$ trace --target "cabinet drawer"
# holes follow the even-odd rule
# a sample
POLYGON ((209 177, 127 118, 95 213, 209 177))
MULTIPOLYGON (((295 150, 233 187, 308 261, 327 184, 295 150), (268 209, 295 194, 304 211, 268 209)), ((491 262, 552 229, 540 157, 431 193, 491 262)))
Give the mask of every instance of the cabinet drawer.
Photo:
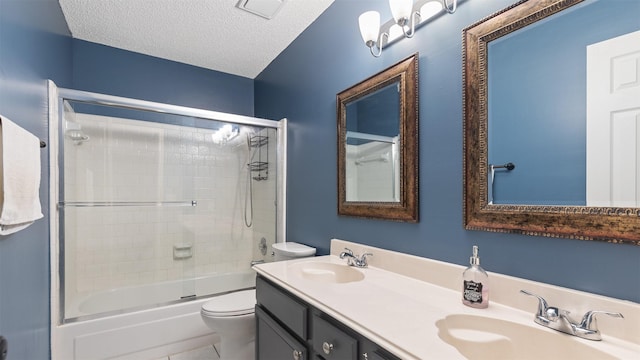
POLYGON ((262 277, 257 277, 256 282, 257 303, 262 306, 270 313, 287 327, 292 332, 304 340, 308 339, 307 334, 307 321, 308 307, 292 298, 292 297, 270 283, 262 277))
POLYGON ((315 352, 321 355, 324 359, 329 360, 335 359, 336 360, 357 359, 357 340, 348 334, 339 329, 324 319, 314 314, 312 322, 313 348, 315 352))
POLYGON ((256 319, 257 323, 256 330, 256 360, 283 360, 287 359, 300 360, 308 360, 308 353, 306 347, 285 330, 263 310, 258 306, 256 306, 256 319))
POLYGON ((372 342, 365 338, 366 339, 361 339, 360 344, 360 348, 361 358, 369 360, 402 360, 381 348, 376 344, 372 342), (364 355, 365 354, 368 356, 364 357, 364 355))

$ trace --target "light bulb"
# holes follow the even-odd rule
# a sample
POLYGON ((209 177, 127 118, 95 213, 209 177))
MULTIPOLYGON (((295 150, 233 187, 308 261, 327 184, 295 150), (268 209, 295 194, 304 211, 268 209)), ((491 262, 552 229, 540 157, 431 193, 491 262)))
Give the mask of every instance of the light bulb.
POLYGON ((359 16, 359 24, 361 35, 366 45, 371 47, 370 42, 376 43, 377 39, 380 25, 380 14, 376 11, 367 11, 359 16))
POLYGON ((413 6, 413 0, 389 0, 389 3, 393 17, 396 23, 400 23, 404 19, 410 19, 413 6))

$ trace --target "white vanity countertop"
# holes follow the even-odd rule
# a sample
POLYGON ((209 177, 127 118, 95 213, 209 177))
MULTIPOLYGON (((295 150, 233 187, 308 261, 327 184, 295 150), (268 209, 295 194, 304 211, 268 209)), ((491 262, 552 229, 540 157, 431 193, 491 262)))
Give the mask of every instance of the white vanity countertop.
MULTIPOLYGON (((533 323, 533 317, 538 301, 534 298, 524 300, 529 312, 491 301, 488 309, 475 309, 462 305, 459 291, 378 267, 371 260, 369 268, 355 270, 365 273, 364 280, 347 283, 328 283, 304 279, 291 270, 291 264, 313 261, 329 262, 344 265, 345 261, 334 255, 319 257, 263 264, 253 267, 257 272, 320 310, 328 314, 376 343, 402 359, 465 359, 458 350, 441 339, 436 323, 448 315, 457 314, 467 314, 499 319, 529 326, 537 326, 558 336, 565 336, 570 341, 577 341, 618 358, 625 359, 640 359, 640 344, 607 336, 606 330, 601 327, 604 341, 592 341, 566 335, 533 323)), ((638 304, 622 301, 626 319, 617 321, 634 321, 640 312, 638 304), (634 313, 627 317, 630 308, 634 313)), ((375 253, 374 257, 382 267, 389 267, 379 257, 392 252, 367 246, 366 250, 375 253)), ((414 267, 422 258, 396 253, 392 256, 410 256, 413 267, 412 271, 420 271, 414 267)), ((339 241, 336 246, 342 248, 345 243, 357 253, 358 244, 339 241)), ((453 271, 457 272, 463 268, 453 264, 452 268, 437 272, 445 275, 453 271)), ((540 293, 540 289, 529 286, 529 290, 540 293)), ((517 298, 531 298, 521 294, 514 294, 517 298)), ((617 309, 592 309, 594 310, 617 311, 617 309)), ((432 262, 426 267, 433 267, 433 260, 423 259, 432 262)), ((332 254, 337 251, 332 242, 332 254)), ((491 280, 490 273, 490 286, 496 286, 491 280)), ((524 280, 526 286, 532 283, 524 280)))

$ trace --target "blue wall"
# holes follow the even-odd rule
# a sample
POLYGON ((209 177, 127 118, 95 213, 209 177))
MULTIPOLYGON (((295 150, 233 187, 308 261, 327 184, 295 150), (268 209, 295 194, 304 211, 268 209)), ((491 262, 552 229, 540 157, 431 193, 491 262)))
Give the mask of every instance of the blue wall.
POLYGON ((80 40, 73 39, 73 88, 76 89, 132 98, 249 116, 253 116, 254 94, 254 80, 162 59, 80 40))
POLYGON ((586 46, 640 29, 640 2, 598 0, 586 2, 577 6, 572 10, 543 22, 545 26, 535 26, 490 43, 489 72, 489 119, 490 124, 489 143, 489 162, 494 164, 515 163, 517 168, 512 172, 501 171, 496 173, 493 191, 494 203, 505 204, 572 205, 586 205, 586 46), (490 100, 496 98, 510 100, 496 103, 490 100))
MULTIPOLYGON (((290 121, 288 176, 288 240, 309 244, 318 248, 319 253, 326 255, 333 237, 460 264, 467 264, 473 243, 479 245, 483 264, 487 270, 640 302, 640 247, 595 242, 463 230, 462 213, 462 86, 461 33, 464 28, 499 10, 512 4, 515 0, 469 1, 461 3, 456 13, 440 17, 418 30, 413 39, 404 39, 385 49, 380 59, 372 57, 360 38, 357 17, 366 10, 379 10, 383 19, 391 18, 387 0, 336 0, 334 4, 256 78, 255 112, 257 116, 271 118, 287 117, 290 121), (341 91, 408 56, 416 51, 420 53, 419 73, 420 150, 420 223, 411 224, 337 216, 336 145, 336 94, 341 91)), ((632 4, 636 0, 619 0, 632 4)))
MULTIPOLYGON (((71 78, 71 43, 66 23, 56 0, 0 0, 0 113, 45 141, 48 136, 48 105, 46 79, 51 79, 63 86, 69 86, 71 78)), ((8 359, 49 359, 49 290, 50 278, 49 271, 48 180, 48 154, 46 148, 41 155, 42 173, 40 194, 44 217, 23 231, 7 236, 0 236, 0 335, 7 337, 9 344, 8 359)))

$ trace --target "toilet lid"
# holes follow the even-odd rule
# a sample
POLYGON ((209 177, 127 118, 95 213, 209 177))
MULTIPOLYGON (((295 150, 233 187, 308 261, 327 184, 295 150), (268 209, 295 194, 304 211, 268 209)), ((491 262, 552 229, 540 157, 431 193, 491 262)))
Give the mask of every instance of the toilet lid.
POLYGON ((306 257, 315 255, 316 251, 316 248, 312 247, 306 245, 293 242, 283 242, 277 243, 272 244, 272 248, 284 255, 292 257, 306 257))
POLYGON ((255 312, 256 298, 255 288, 250 290, 246 290, 234 292, 228 294, 217 296, 206 302, 202 307, 202 312, 208 315, 218 317, 245 315, 255 312))

